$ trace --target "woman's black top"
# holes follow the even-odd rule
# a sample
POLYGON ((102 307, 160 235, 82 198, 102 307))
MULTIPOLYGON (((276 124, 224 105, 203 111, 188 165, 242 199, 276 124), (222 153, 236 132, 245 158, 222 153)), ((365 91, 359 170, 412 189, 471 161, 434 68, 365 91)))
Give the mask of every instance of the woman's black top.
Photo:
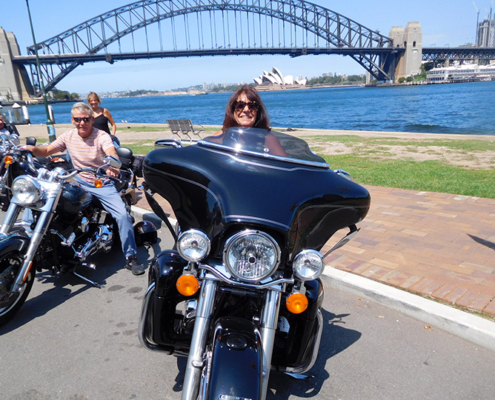
POLYGON ((94 117, 93 127, 106 132, 110 134, 109 126, 108 123, 109 121, 107 117, 103 114, 102 114, 95 118, 94 117))

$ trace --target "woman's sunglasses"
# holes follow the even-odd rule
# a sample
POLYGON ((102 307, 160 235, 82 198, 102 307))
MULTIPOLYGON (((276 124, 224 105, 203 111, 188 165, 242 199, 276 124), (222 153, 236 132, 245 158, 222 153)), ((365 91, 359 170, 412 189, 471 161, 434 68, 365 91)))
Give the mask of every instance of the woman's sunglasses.
POLYGON ((259 105, 255 102, 253 101, 249 102, 237 101, 234 104, 234 109, 237 111, 243 111, 247 105, 250 111, 256 111, 259 109, 259 105))
POLYGON ((73 118, 76 123, 81 123, 79 122, 83 121, 87 123, 93 118, 91 117, 83 117, 81 118, 77 117, 73 117, 73 118))

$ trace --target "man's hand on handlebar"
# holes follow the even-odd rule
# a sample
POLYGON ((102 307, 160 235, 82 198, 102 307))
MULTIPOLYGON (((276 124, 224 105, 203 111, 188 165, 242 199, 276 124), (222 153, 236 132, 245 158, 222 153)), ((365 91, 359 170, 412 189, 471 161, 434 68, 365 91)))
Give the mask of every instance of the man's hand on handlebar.
POLYGON ((108 166, 105 171, 107 175, 112 177, 116 177, 116 178, 120 176, 120 171, 114 167, 108 166))

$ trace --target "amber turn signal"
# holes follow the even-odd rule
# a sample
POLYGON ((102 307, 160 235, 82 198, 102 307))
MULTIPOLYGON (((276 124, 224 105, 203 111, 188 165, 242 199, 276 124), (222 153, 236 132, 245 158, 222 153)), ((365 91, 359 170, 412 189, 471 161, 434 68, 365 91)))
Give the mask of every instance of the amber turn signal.
POLYGON ((187 275, 183 275, 177 280, 176 285, 176 287, 180 294, 184 295, 185 296, 191 296, 195 294, 199 290, 200 286, 198 280, 195 276, 185 274, 187 275))
POLYGON ((286 304, 288 311, 294 314, 299 314, 303 312, 307 309, 308 305, 308 300, 306 296, 300 293, 292 293, 287 299, 286 304))
POLYGON ((100 188, 104 185, 103 184, 102 180, 98 179, 94 181, 94 184, 96 188, 100 188))
POLYGON ((12 164, 13 162, 13 157, 11 156, 6 156, 4 159, 5 164, 8 165, 12 164))

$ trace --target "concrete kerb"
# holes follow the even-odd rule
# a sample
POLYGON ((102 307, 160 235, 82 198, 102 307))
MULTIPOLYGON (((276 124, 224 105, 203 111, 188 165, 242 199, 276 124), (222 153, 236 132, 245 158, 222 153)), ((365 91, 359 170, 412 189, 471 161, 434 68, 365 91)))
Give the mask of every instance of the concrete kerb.
POLYGON ((369 279, 327 266, 323 274, 330 278, 333 287, 346 291, 376 302, 419 320, 427 324, 444 330, 478 345, 495 350, 495 323, 482 318, 436 302, 369 279))
MULTIPOLYGON (((477 345, 485 347, 495 351, 495 323, 482 318, 401 290, 363 277, 339 270, 327 265, 323 274, 330 279, 332 287, 352 293, 362 298, 377 302, 430 325, 441 329, 463 338, 477 345)), ((163 224, 161 220, 155 213, 138 207, 132 206, 131 213, 136 220, 147 220, 153 222, 159 229, 163 224)), ((171 218, 171 223, 175 224, 175 220, 171 218)))

